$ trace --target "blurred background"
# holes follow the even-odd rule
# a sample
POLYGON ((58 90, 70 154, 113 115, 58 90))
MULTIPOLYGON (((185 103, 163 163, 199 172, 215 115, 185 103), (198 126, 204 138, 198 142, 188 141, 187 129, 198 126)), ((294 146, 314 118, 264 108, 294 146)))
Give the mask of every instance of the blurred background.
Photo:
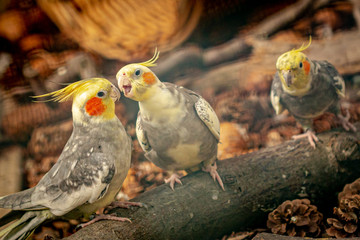
MULTIPOLYGON (((305 52, 310 58, 330 61, 346 79, 347 95, 342 107, 350 110, 352 123, 360 119, 360 33, 360 1, 300 0, 276 0, 272 1, 258 0, 137 0, 0 0, 0 196, 34 186, 56 161, 72 131, 71 103, 33 103, 31 96, 42 94, 59 89, 64 84, 91 77, 104 77, 116 84, 115 75, 120 68, 128 63, 144 61, 152 57, 156 46, 161 52, 155 72, 161 81, 167 81, 182 85, 199 93, 213 106, 221 121, 221 137, 218 156, 220 160, 281 143, 302 130, 288 114, 275 117, 269 98, 270 85, 275 71, 275 62, 282 53, 307 43, 311 34, 313 41, 311 47, 305 52)), ((132 166, 118 198, 128 200, 163 183, 168 174, 145 160, 136 139, 134 125, 138 108, 136 103, 123 97, 116 105, 116 113, 133 139, 134 146, 132 166)), ((57 221, 43 226, 36 231, 33 239, 43 239, 47 235, 57 238, 65 237, 72 233, 78 221, 57 221)), ((315 121, 315 127, 318 133, 340 125, 332 114, 326 114, 315 121)), ((0 208, 0 215, 6 213, 0 208)))

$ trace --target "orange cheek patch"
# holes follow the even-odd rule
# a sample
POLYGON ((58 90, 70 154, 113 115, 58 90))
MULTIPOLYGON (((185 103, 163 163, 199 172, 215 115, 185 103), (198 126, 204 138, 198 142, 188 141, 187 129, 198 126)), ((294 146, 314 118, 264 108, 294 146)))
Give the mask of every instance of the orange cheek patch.
POLYGON ((305 61, 303 62, 304 68, 306 75, 308 75, 310 70, 310 63, 307 61, 305 61))
POLYGON ((102 102, 102 99, 101 99, 97 97, 94 97, 87 101, 87 102, 85 106, 85 109, 87 113, 91 116, 99 116, 103 114, 105 110, 105 106, 102 102))
POLYGON ((155 83, 155 76, 154 74, 150 72, 147 72, 143 74, 143 78, 145 82, 145 83, 150 84, 150 85, 155 83))

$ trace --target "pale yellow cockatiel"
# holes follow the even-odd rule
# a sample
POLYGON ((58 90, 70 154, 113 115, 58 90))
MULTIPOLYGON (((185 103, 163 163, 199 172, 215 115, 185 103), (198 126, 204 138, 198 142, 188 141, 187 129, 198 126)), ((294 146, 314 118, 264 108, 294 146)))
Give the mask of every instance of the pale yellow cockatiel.
MULTIPOLYGON (((137 64, 130 64, 125 66, 119 70, 116 76, 121 91, 123 91, 125 96, 139 102, 139 111, 136 126, 136 131, 137 137, 146 157, 156 165, 166 170, 172 171, 183 170, 190 172, 201 169, 204 171, 209 172, 213 179, 218 181, 222 189, 224 189, 223 183, 216 169, 217 149, 220 132, 220 123, 214 111, 208 103, 199 95, 194 92, 182 87, 169 83, 163 83, 157 77, 148 67, 156 66, 154 65, 160 53, 156 51, 154 57, 148 61, 137 64)), ((181 183, 178 175, 174 172, 166 182, 170 182, 171 189, 174 189, 175 182, 181 183)))

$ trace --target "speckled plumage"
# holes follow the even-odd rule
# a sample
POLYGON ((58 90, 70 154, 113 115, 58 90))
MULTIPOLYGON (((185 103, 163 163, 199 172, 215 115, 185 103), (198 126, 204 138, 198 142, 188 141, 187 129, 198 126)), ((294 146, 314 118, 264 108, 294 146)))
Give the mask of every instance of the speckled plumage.
MULTIPOLYGON (((98 209, 111 203, 120 189, 130 167, 131 157, 131 140, 121 123, 114 113, 114 103, 111 94, 114 86, 103 78, 101 87, 97 87, 98 81, 91 83, 89 89, 85 89, 83 93, 78 93, 80 97, 74 95, 73 112, 73 131, 56 164, 43 177, 35 187, 0 198, 0 207, 16 210, 10 213, 16 214, 20 210, 24 215, 16 224, 25 223, 22 229, 14 228, 7 228, 0 232, 0 237, 3 236, 7 239, 25 239, 31 231, 44 221, 57 218, 73 218, 88 217, 98 209), (84 107, 90 98, 96 97, 99 91, 103 91, 105 95, 101 97, 103 102, 107 102, 106 111, 101 115, 91 116, 85 112, 84 107), (95 93, 87 93, 91 90, 95 93)), ((0 225, 6 224, 10 215, 0 220, 0 225)))

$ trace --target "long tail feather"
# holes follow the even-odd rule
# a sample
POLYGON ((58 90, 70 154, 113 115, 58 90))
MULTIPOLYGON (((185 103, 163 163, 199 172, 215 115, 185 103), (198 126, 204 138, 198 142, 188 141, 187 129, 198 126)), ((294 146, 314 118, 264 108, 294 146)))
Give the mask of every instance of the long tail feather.
POLYGON ((44 210, 40 211, 26 211, 22 212, 24 213, 22 217, 18 220, 7 227, 1 231, 0 232, 0 238, 3 240, 12 240, 21 239, 23 240, 29 237, 39 225, 45 221, 54 217, 50 212, 49 210, 44 210))
POLYGON ((12 211, 8 213, 4 216, 0 218, 0 226, 3 226, 17 219, 20 219, 24 213, 24 211, 12 211))
POLYGON ((31 188, 23 191, 12 194, 6 196, 0 197, 0 208, 3 208, 17 210, 21 210, 33 207, 32 203, 31 202, 31 196, 34 190, 35 189, 31 188))

